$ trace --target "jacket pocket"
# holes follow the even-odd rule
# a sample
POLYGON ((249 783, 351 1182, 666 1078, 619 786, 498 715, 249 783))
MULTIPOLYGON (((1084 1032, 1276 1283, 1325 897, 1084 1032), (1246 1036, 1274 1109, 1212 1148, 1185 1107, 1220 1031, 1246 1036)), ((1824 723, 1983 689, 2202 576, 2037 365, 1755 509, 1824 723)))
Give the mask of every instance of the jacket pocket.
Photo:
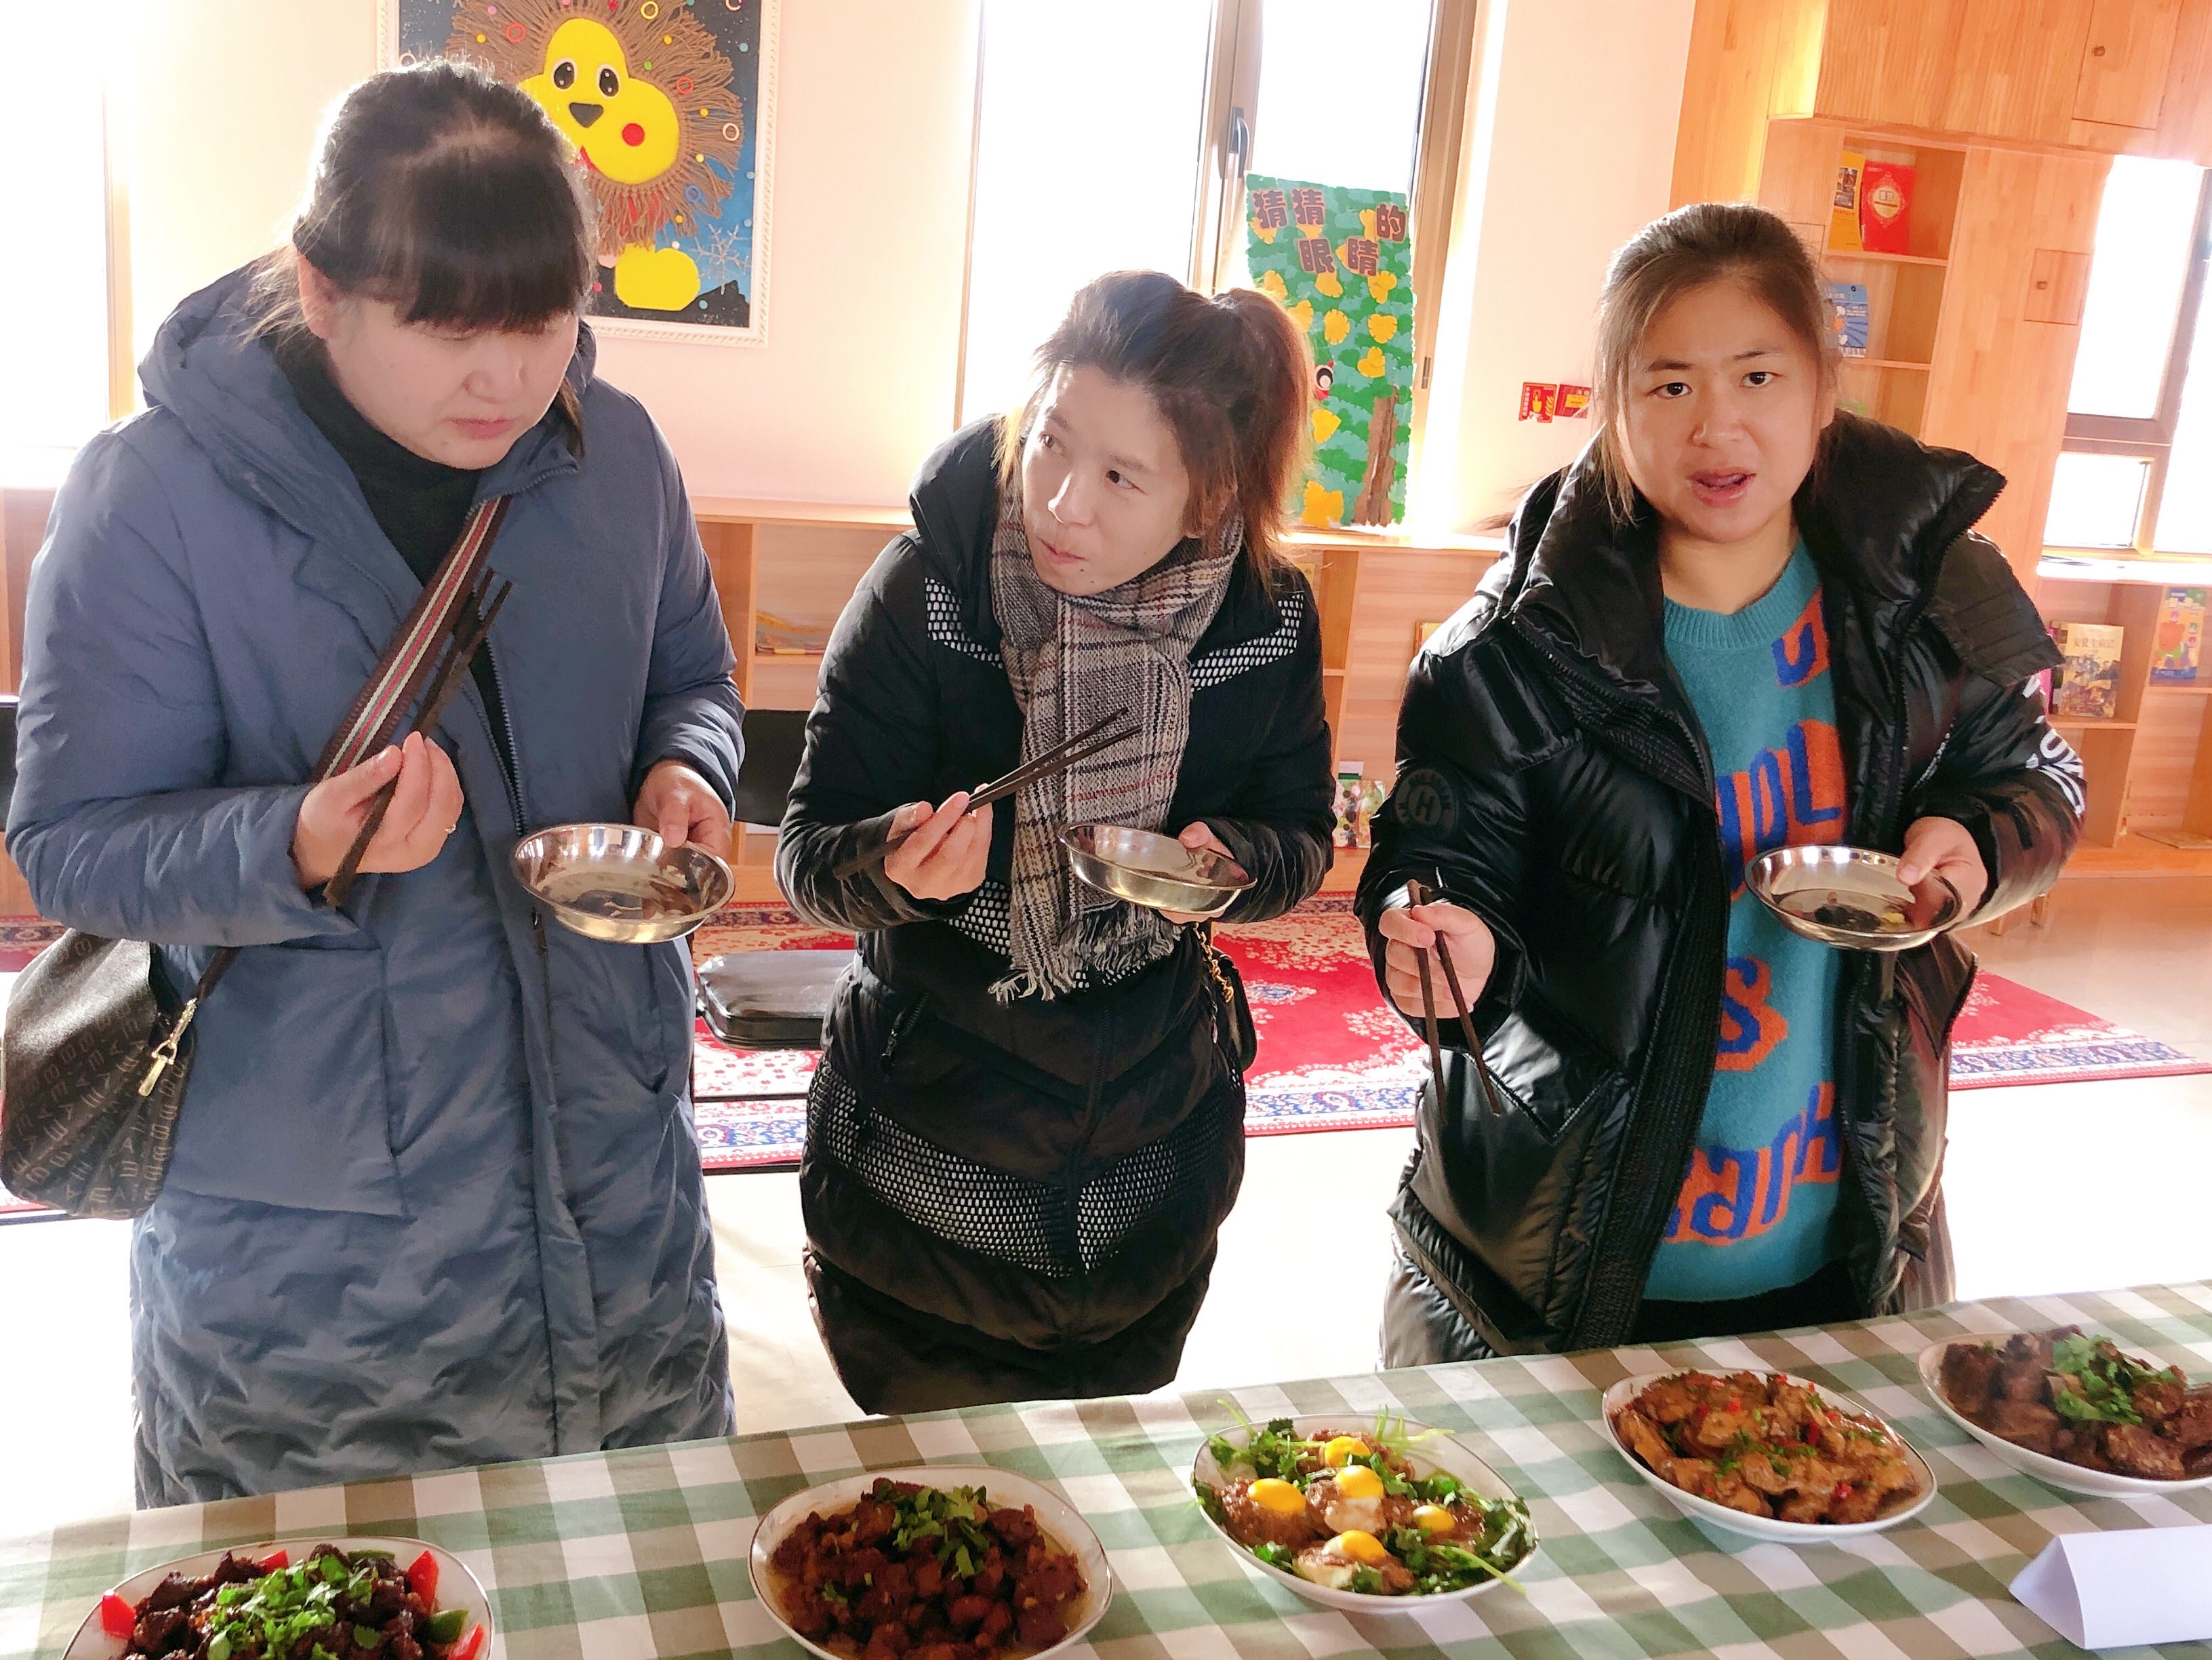
MULTIPOLYGON (((1545 1035, 1530 1021, 1531 1009, 1506 1018, 1485 1047, 1486 1061, 1506 1109, 1517 1109, 1547 1140, 1556 1141, 1592 1103, 1615 1092, 1622 1079, 1619 1072, 1582 1045, 1545 1035)), ((1472 1064, 1448 1054, 1448 1079, 1460 1110, 1480 1116, 1489 1110, 1472 1064)))
POLYGON ((169 1183, 198 1195, 302 1209, 398 1217, 407 1214, 391 1139, 383 952, 366 944, 351 949, 272 945, 243 951, 196 1022, 197 1051, 179 1119, 169 1183))

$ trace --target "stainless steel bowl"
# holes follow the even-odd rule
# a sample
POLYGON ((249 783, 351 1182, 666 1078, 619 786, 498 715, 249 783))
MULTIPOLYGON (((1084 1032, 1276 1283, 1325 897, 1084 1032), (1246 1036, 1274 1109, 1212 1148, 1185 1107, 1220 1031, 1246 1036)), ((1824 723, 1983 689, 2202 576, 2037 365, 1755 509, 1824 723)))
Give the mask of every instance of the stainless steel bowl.
POLYGON ((653 944, 686 936, 730 900, 735 883, 728 864, 711 852, 691 844, 670 850, 654 830, 614 824, 576 824, 544 829, 519 842, 511 858, 520 884, 563 926, 586 937, 620 943, 653 944))
POLYGON ((1927 943, 1960 920, 1963 908, 1959 894, 1942 877, 1930 875, 1917 891, 1899 879, 1899 860, 1884 853, 1835 845, 1807 845, 1777 848, 1761 856, 1746 871, 1747 885, 1786 926, 1804 937, 1836 946, 1875 952, 1903 952, 1927 943))
POLYGON ((1253 879, 1234 861, 1208 849, 1190 850, 1173 837, 1119 825, 1096 824, 1071 827, 1060 835, 1073 872, 1085 883, 1115 897, 1150 909, 1212 917, 1220 915, 1253 883, 1253 879))

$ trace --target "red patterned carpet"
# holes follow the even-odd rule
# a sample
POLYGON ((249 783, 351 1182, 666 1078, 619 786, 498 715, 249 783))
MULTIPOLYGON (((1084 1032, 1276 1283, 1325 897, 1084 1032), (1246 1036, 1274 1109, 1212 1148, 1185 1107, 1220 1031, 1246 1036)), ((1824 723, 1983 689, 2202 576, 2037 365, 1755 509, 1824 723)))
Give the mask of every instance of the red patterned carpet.
MULTIPOLYGON (((1248 1132, 1255 1135, 1410 1125, 1427 1067, 1422 1047, 1406 1025, 1382 1005, 1348 896, 1322 896, 1275 922, 1223 930, 1222 943, 1241 967, 1260 1032, 1259 1060, 1248 1079, 1248 1132)), ((1984 975, 1957 1025, 1953 1053, 1954 1088, 2101 1080, 2212 1071, 2210 1062, 1994 975, 1984 975)), ((738 1053, 717 1043, 702 1030, 695 1071, 698 1138, 706 1167, 717 1171, 768 1168, 796 1163, 804 1135, 804 1093, 816 1059, 810 1052, 738 1053)), ((781 906, 727 910, 694 938, 701 958, 724 952, 828 947, 850 943, 846 937, 811 929, 781 906)), ((0 919, 0 972, 20 968, 59 931, 33 918, 0 919)), ((0 1189, 0 1213, 20 1208, 0 1189)))

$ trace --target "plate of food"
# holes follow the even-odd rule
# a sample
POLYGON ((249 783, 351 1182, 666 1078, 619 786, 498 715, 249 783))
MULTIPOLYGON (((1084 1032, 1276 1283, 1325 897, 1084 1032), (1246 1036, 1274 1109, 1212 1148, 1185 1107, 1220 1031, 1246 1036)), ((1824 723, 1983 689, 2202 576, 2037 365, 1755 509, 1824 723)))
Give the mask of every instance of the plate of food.
POLYGON ((1190 1478, 1205 1516, 1251 1568, 1322 1606, 1351 1612, 1376 1612, 1379 1601, 1402 1607, 1468 1600, 1507 1582, 1537 1554, 1538 1541, 1526 1505, 1490 1466, 1443 1432, 1387 1415, 1366 1424, 1338 1414, 1280 1419, 1208 1438, 1201 1446, 1190 1478))
POLYGON ((784 1500, 762 1518, 750 1550, 750 1573, 756 1594, 781 1627, 811 1654, 833 1660, 926 1651, 936 1643, 959 1655, 1020 1660, 1062 1652, 1078 1644, 1104 1614, 1112 1596, 1112 1578, 1103 1547, 1079 1514, 1050 1489, 1004 1470, 987 1467, 932 1466, 854 1476, 806 1489, 784 1500))
POLYGON ((1606 1390, 1601 1408, 1609 1435, 1640 1475, 1689 1517, 1762 1541, 1802 1545, 1881 1531, 1918 1514, 1936 1496, 1936 1481, 1922 1456, 1893 1429, 1846 1395, 1787 1373, 1743 1371, 1723 1375, 1695 1371, 1630 1377, 1606 1390))
POLYGON ((1746 886, 1791 930, 1808 939, 1844 948, 1887 952, 1903 952, 1925 944, 1960 921, 1964 911, 1958 892, 1942 878, 1931 875, 1915 888, 1903 883, 1899 859, 1881 852, 1833 844, 1807 844, 1772 849, 1754 860, 1746 872, 1746 886))
POLYGON ((488 1599, 473 1573, 453 1554, 417 1539, 346 1538, 307 1549, 270 1542, 185 1557, 131 1576, 99 1600, 64 1653, 64 1660, 125 1660, 125 1657, 188 1655, 198 1660, 394 1660, 410 1652, 422 1660, 489 1660, 492 1630, 488 1599))
POLYGON ((1935 1402, 1953 1420, 2013 1467, 2063 1491, 2093 1496, 2143 1496, 2212 1485, 2212 1383, 2190 1384, 2178 1368, 2162 1368, 2073 1326, 2002 1337, 1946 1340, 1931 1345, 1918 1357, 1919 1377, 1935 1402))

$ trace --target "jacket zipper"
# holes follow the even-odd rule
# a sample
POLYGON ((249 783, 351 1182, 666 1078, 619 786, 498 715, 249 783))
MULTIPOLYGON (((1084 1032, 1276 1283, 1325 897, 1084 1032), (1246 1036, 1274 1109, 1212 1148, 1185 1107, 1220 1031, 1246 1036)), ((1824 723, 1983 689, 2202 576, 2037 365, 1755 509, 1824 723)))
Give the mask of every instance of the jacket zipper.
MULTIPOLYGON (((507 740, 504 755, 495 755, 499 761, 518 842, 526 834, 519 779, 519 749, 509 700, 496 657, 488 640, 483 647, 490 666, 493 682, 499 696, 501 717, 507 740)), ((548 958, 550 952, 541 910, 533 899, 529 915, 535 947, 541 962, 548 958)), ((551 1015, 548 985, 548 1015, 551 1015)))
MULTIPOLYGON (((1872 1213, 1876 1201, 1863 1168, 1855 1153, 1858 1073, 1854 1013, 1863 1002, 1870 975, 1885 971, 1897 995, 1895 960, 1883 958, 1879 965, 1862 959, 1850 962, 1839 981, 1833 1060, 1839 1149, 1856 1183, 1862 1200, 1872 1213)), ((1890 678, 1887 702, 1891 725, 1880 750, 1884 772, 1879 815, 1860 822, 1869 829, 1893 824, 1903 812, 1909 723, 1905 666, 1913 636, 1925 616, 1938 572, 1931 575, 1901 618, 1895 637, 1897 644, 1887 664, 1890 678)), ((1894 1057, 1884 1085, 1890 1106, 1895 1104, 1897 1072, 1894 1057)), ((1901 1230, 1904 1216, 1893 1218, 1893 1225, 1901 1230)), ((1855 1284, 1863 1300, 1869 1286, 1855 1284)))
MULTIPOLYGON (((1626 1341, 1667 1215, 1679 1198, 1682 1171, 1711 1078, 1710 1065, 1698 1069, 1705 1087, 1692 1091, 1687 1072, 1677 1079, 1661 1075, 1661 1092, 1636 1099, 1621 1139, 1627 1152, 1611 1184, 1615 1197, 1599 1231, 1581 1308, 1571 1321, 1570 1347, 1601 1347, 1626 1341), (1629 1214, 1620 1204, 1623 1194, 1629 1195, 1629 1214)), ((1676 950, 1710 955, 1717 945, 1724 952, 1726 906, 1717 834, 1703 839, 1706 852, 1676 950), (1723 896, 1717 914, 1709 901, 1717 892, 1723 896)), ((1678 1025, 1674 997, 1689 982, 1694 963, 1674 961, 1670 952, 1652 1025, 1646 1072, 1662 1072, 1670 1030, 1678 1025)), ((1617 708, 1626 701, 1528 629, 1518 630, 1555 669, 1617 708)), ((1717 797, 1710 755, 1688 723, 1672 709, 1660 713, 1697 763, 1708 812, 1717 797)))

